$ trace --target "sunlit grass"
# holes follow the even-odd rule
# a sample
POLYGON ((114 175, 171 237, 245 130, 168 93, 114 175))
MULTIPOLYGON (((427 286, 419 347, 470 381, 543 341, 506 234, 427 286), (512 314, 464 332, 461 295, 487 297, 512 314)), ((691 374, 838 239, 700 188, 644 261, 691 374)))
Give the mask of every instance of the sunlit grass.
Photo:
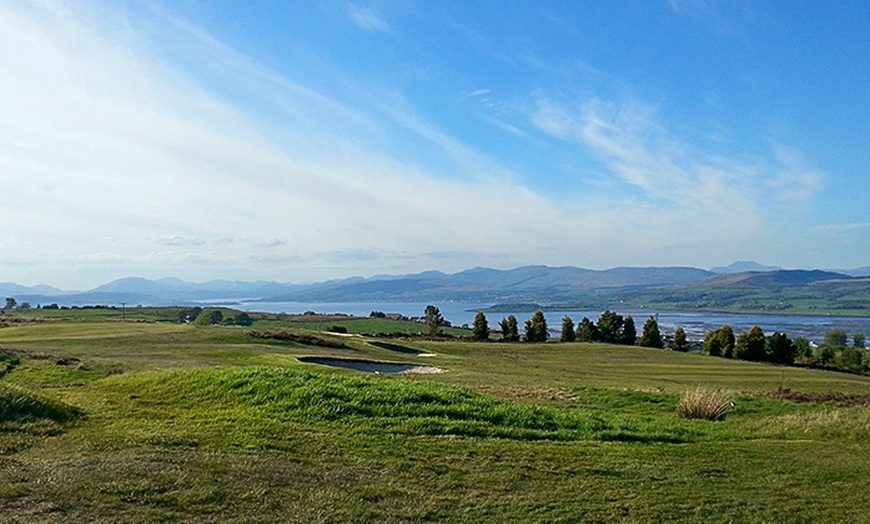
POLYGON ((250 338, 245 329, 117 322, 83 324, 73 322, 0 328, 0 348, 19 361, 0 382, 22 399, 8 403, 24 415, 0 424, 0 511, 9 522, 178 521, 538 521, 701 522, 859 521, 863 514, 863 493, 870 489, 870 408, 775 398, 755 393, 781 390, 870 394, 868 377, 747 363, 640 348, 589 344, 519 344, 377 340, 341 336, 347 347, 336 348, 250 338), (437 375, 386 377, 301 363, 295 357, 312 355, 360 358, 438 366, 448 371, 437 375), (719 422, 680 418, 675 408, 683 392, 697 388, 732 391, 735 409, 719 422), (76 414, 72 417, 48 415, 55 408, 76 414), (840 486, 836 501, 828 496, 830 485, 840 486))

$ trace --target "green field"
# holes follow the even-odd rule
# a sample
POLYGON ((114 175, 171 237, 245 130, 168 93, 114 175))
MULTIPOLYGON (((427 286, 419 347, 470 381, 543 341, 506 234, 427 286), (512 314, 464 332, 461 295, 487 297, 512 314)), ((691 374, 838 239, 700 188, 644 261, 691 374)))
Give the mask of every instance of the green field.
MULTIPOLYGON (((388 522, 432 520, 454 522, 869 522, 865 499, 870 487, 870 377, 742 362, 643 348, 578 343, 518 344, 369 338, 288 328, 287 320, 260 318, 252 328, 189 326, 170 322, 171 313, 126 311, 127 322, 102 312, 7 326, 0 330, 0 512, 4 522, 388 522), (682 394, 698 387, 728 392, 737 405, 722 422, 680 419, 674 407, 682 394), (446 371, 438 374, 375 375, 299 362, 300 355, 418 364, 446 371), (769 394, 781 390, 821 393, 814 402, 787 401, 769 394)), ((322 330, 335 323, 324 318, 322 330)))

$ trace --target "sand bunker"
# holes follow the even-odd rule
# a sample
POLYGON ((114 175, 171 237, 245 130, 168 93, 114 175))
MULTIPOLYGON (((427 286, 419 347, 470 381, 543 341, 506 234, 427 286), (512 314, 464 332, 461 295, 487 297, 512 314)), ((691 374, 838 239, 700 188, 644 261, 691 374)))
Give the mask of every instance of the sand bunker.
POLYGON ((297 357, 300 362, 317 364, 348 369, 364 372, 379 374, 428 373, 440 373, 444 371, 440 368, 432 366, 423 366, 415 364, 405 363, 398 363, 371 361, 367 360, 319 357, 297 357))

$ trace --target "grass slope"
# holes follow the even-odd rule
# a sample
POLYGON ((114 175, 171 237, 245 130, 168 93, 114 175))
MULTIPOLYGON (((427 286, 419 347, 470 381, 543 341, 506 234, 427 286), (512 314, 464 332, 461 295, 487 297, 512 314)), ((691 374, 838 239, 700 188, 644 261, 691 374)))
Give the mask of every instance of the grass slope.
POLYGON ((722 275, 689 286, 646 290, 629 293, 616 293, 605 302, 590 302, 595 305, 619 303, 621 308, 645 307, 661 309, 690 310, 695 309, 744 313, 765 313, 819 315, 832 315, 866 317, 870 308, 870 279, 852 279, 835 274, 816 271, 779 271, 775 272, 722 275))
POLYGON ((6 522, 167 521, 213 522, 588 521, 651 522, 737 521, 741 522, 866 521, 864 494, 870 487, 870 407, 832 402, 797 402, 755 394, 781 387, 817 392, 870 393, 870 380, 858 376, 745 363, 649 349, 581 344, 479 344, 455 342, 383 341, 339 336, 345 347, 333 348, 254 338, 245 329, 111 322, 103 323, 47 323, 0 329, 0 348, 18 362, 0 381, 3 390, 25 400, 6 403, 28 407, 0 425, 0 510, 6 522), (438 365, 449 372, 430 376, 375 376, 299 363, 294 356, 344 356, 438 365), (673 408, 683 391, 700 385, 731 391, 738 408, 721 422, 680 419, 673 408))

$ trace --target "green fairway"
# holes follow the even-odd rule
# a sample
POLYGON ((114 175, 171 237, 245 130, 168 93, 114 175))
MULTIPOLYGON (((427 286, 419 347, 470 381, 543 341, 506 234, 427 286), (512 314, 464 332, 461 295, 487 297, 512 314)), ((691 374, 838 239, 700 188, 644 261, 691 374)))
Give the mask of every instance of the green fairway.
POLYGON ((34 323, 0 329, 0 465, 0 510, 5 522, 184 521, 199 522, 390 522, 423 520, 489 522, 729 522, 866 522, 864 494, 870 487, 870 409, 861 396, 870 394, 870 377, 782 367, 643 348, 579 343, 520 344, 378 339, 301 330, 286 331, 288 324, 261 320, 252 328, 195 326, 152 322, 96 321, 92 318, 34 323), (722 422, 680 419, 674 407, 684 392, 698 388, 724 390, 737 404, 722 422), (446 370, 432 375, 375 375, 299 362, 300 355, 414 364, 446 370), (783 401, 766 394, 783 389, 820 393, 814 402, 783 401))

